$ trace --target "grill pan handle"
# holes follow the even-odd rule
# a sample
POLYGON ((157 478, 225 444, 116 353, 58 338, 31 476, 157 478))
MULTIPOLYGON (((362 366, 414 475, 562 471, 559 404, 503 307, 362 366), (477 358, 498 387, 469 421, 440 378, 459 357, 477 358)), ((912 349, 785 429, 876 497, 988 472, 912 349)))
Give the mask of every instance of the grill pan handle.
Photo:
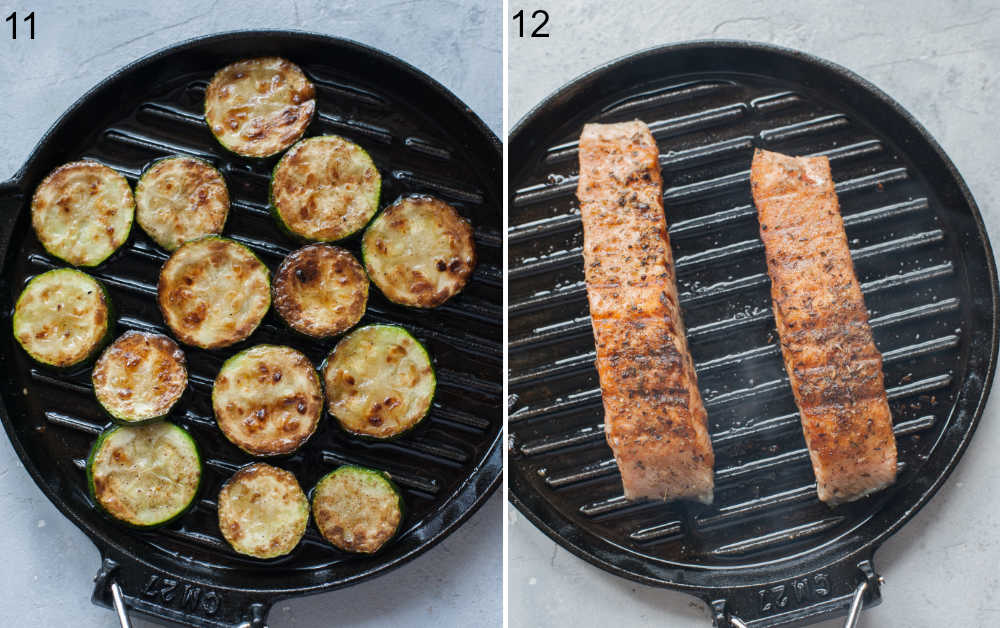
MULTIPOLYGON (((856 588, 853 600, 849 610, 848 616, 845 622, 845 628, 856 628, 863 608, 864 595, 867 589, 868 585, 867 581, 864 581, 856 588)), ((734 628, 748 628, 747 624, 735 616, 730 616, 729 621, 734 628)), ((127 623, 123 622, 122 628, 131 628, 127 623)))
POLYGON ((140 615, 169 626, 192 626, 208 628, 266 628, 267 614, 276 598, 270 598, 220 586, 206 585, 160 572, 146 565, 115 556, 115 551, 102 551, 102 564, 96 576, 92 600, 94 604, 115 609, 123 628, 129 627, 129 615, 140 615))
POLYGON ((870 555, 860 558, 856 555, 808 574, 753 587, 738 587, 726 590, 723 596, 702 595, 713 610, 713 628, 788 628, 807 625, 846 614, 846 628, 856 628, 862 608, 877 605, 881 600, 881 579, 875 572, 870 555))
POLYGON ((124 600, 124 596, 120 586, 116 581, 112 580, 110 586, 115 610, 122 628, 132 628, 131 622, 128 613, 124 600))
POLYGON ((12 233, 22 205, 25 201, 24 194, 18 181, 12 180, 0 184, 0 264, 2 264, 8 250, 12 233))

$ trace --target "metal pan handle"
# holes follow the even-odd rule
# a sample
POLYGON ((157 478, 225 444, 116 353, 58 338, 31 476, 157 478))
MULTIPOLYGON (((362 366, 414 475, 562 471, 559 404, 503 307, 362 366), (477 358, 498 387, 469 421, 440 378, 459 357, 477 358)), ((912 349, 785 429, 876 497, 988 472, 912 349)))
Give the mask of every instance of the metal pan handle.
POLYGON ((132 628, 131 623, 124 600, 124 596, 120 586, 117 581, 112 580, 110 586, 115 610, 122 628, 132 628))
POLYGON ((92 600, 95 604, 115 609, 122 628, 131 628, 131 616, 140 615, 170 625, 186 625, 210 628, 266 628, 267 614, 275 600, 238 590, 206 585, 158 572, 145 565, 124 559, 120 562, 110 556, 111 551, 104 551, 102 564, 96 576, 92 600))
POLYGON ((812 573, 766 584, 749 587, 737 587, 725 591, 724 597, 703 597, 713 610, 713 624, 715 628, 771 628, 800 626, 839 616, 846 616, 846 628, 856 628, 863 608, 880 604, 882 579, 875 573, 870 554, 865 557, 853 556, 812 573))
MULTIPOLYGON (((864 601, 864 596, 868 586, 867 580, 860 583, 857 588, 845 624, 845 628, 856 628, 859 620, 864 601)), ((880 586, 883 582, 882 577, 877 578, 880 586)))
MULTIPOLYGON (((867 581, 863 581, 857 587, 853 598, 845 624, 845 628, 856 628, 859 620, 864 601, 864 595, 868 587, 867 581)), ((729 621, 734 628, 748 628, 747 624, 735 616, 730 616, 729 621)), ((123 623, 121 628, 131 628, 127 624, 123 623)))

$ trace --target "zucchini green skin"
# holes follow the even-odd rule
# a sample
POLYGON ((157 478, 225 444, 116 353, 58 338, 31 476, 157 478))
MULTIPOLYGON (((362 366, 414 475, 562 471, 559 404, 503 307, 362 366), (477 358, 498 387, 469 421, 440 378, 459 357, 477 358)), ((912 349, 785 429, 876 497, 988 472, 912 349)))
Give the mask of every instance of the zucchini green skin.
POLYGON ((118 517, 105 508, 98 497, 93 470, 96 457, 102 446, 108 438, 118 431, 124 429, 140 429, 146 426, 131 426, 117 425, 103 431, 96 439, 88 456, 86 467, 87 480, 89 495, 99 511, 111 519, 129 528, 140 530, 146 530, 155 529, 169 524, 175 521, 186 513, 196 501, 201 490, 203 479, 203 459, 197 443, 187 430, 171 423, 162 422, 184 435, 192 447, 197 458, 199 467, 198 481, 191 498, 184 507, 168 518, 149 525, 138 524, 118 517))
POLYGON ((425 346, 403 326, 394 324, 374 324, 359 327, 344 336, 327 356, 320 365, 319 370, 327 402, 327 411, 335 419, 342 430, 346 433, 366 441, 391 441, 411 433, 415 429, 423 422, 433 405, 433 401, 436 394, 436 374, 433 361, 425 346), (333 358, 339 346, 354 335, 371 328, 379 328, 383 330, 390 330, 404 334, 419 348, 426 360, 429 371, 425 374, 430 378, 431 386, 425 410, 407 427, 386 435, 377 435, 353 429, 345 424, 344 420, 335 413, 332 407, 332 394, 327 372, 333 358))
POLYGON ((12 326, 14 336, 18 343, 26 353, 30 357, 36 362, 47 367, 62 371, 93 362, 101 352, 113 339, 116 322, 116 311, 106 286, 99 280, 79 270, 71 268, 59 268, 42 273, 31 279, 22 291, 15 305, 12 326), (18 311, 20 305, 31 285, 43 277, 50 276, 57 273, 70 273, 82 275, 96 284, 100 291, 103 303, 107 312, 103 333, 88 352, 82 358, 63 364, 53 363, 42 358, 30 350, 18 335, 19 321, 20 317, 18 311))
POLYGON ((326 540, 339 549, 353 553, 370 554, 376 553, 386 546, 398 533, 402 526, 406 516, 405 502, 401 490, 386 472, 358 465, 348 464, 339 467, 323 476, 317 483, 311 494, 311 507, 314 520, 321 534, 326 540), (325 486, 335 478, 350 480, 356 477, 366 477, 375 478, 379 485, 395 497, 394 503, 396 520, 390 531, 385 532, 375 547, 361 548, 353 545, 337 537, 335 531, 339 522, 334 522, 333 530, 327 530, 325 514, 335 517, 339 513, 324 513, 321 502, 325 486))
POLYGON ((137 181, 133 195, 136 203, 135 221, 144 232, 159 246, 170 252, 174 251, 185 242, 212 235, 219 235, 223 232, 228 219, 231 206, 231 200, 226 181, 220 170, 207 160, 198 157, 183 155, 172 155, 156 159, 146 165, 137 181), (212 170, 221 184, 221 189, 224 194, 226 210, 217 229, 204 232, 200 235, 183 240, 173 246, 147 229, 140 219, 140 212, 141 208, 139 202, 144 186, 148 184, 148 178, 153 170, 159 165, 174 160, 186 160, 198 163, 212 170))
MULTIPOLYGON (((48 254, 70 265, 81 268, 94 268, 103 263, 118 251, 129 239, 135 220, 135 198, 131 186, 122 174, 95 160, 86 159, 67 163, 53 170, 37 187, 32 197, 31 206, 32 226, 38 240, 48 254), (126 195, 125 201, 125 205, 117 209, 128 213, 127 225, 116 234, 112 225, 105 226, 115 235, 115 243, 103 255, 91 258, 81 259, 64 251, 56 251, 48 240, 46 217, 51 219, 53 213, 60 215, 62 210, 44 215, 51 203, 45 198, 62 184, 59 177, 68 177, 67 173, 85 168, 97 170, 102 176, 113 175, 117 177, 116 183, 123 184, 126 195)), ((84 208, 90 222, 97 222, 97 218, 93 217, 93 208, 84 208)))
POLYGON ((370 156, 361 146, 340 136, 334 135, 323 135, 308 138, 301 140, 291 147, 278 161, 272 170, 272 175, 269 185, 269 211, 274 218, 281 231, 294 240, 305 243, 313 242, 328 243, 339 242, 353 237, 363 232, 377 214, 381 195, 381 175, 370 156), (275 182, 280 179, 281 170, 286 167, 290 158, 307 143, 325 140, 333 139, 342 141, 348 144, 351 150, 357 150, 369 163, 376 175, 374 188, 371 192, 370 207, 366 217, 357 227, 331 237, 317 237, 302 233, 294 228, 282 215, 276 195, 275 182))
MULTIPOLYGON (((215 417, 220 430, 228 441, 249 455, 260 457, 266 457, 290 455, 303 446, 315 433, 318 428, 322 418, 324 403, 322 383, 318 373, 306 356, 294 349, 286 346, 261 344, 248 348, 233 355, 224 362, 214 383, 211 398, 215 417), (310 413, 302 412, 302 418, 311 420, 312 425, 308 432, 298 435, 294 442, 272 444, 270 448, 263 444, 255 449, 247 446, 239 441, 231 431, 226 417, 220 416, 226 410, 220 407, 220 388, 222 381, 230 377, 230 372, 236 367, 238 362, 253 352, 262 350, 268 351, 272 350, 291 351, 302 361, 309 363, 308 372, 315 387, 316 399, 304 399, 300 401, 308 412, 309 403, 315 404, 315 411, 310 413)), ((278 402, 278 408, 272 408, 266 415, 273 416, 283 410, 278 402)), ((272 360, 268 366, 273 369, 276 363, 272 360)), ((287 376, 277 381, 287 381, 287 376)), ((243 394, 244 399, 248 396, 243 394)))
MULTIPOLYGON (((107 415, 116 423, 124 425, 137 425, 154 422, 167 418, 172 410, 180 400, 187 386, 188 376, 185 356, 183 352, 172 339, 164 335, 132 331, 128 331, 108 346, 97 360, 91 375, 92 385, 98 401, 107 415), (174 371, 180 373, 180 384, 175 386, 179 389, 171 395, 173 399, 161 413, 151 416, 138 416, 120 411, 107 403, 100 393, 103 385, 99 373, 102 361, 106 358, 113 361, 116 357, 109 354, 121 343, 126 343, 139 338, 160 343, 158 348, 161 352, 168 351, 172 354, 168 358, 173 361, 174 371)), ((165 369, 161 360, 157 364, 157 372, 161 374, 165 369)), ((149 382, 140 379, 137 385, 142 386, 149 382)), ((130 355, 126 349, 126 356, 130 355)))
POLYGON ((250 248, 230 238, 216 235, 211 235, 186 242, 171 255, 161 268, 158 283, 157 303, 166 323, 176 338, 184 344, 210 350, 224 348, 248 338, 260 326, 271 306, 271 278, 269 269, 250 248), (215 241, 238 247, 255 260, 263 271, 264 286, 259 289, 264 301, 261 305, 259 317, 253 323, 228 336, 208 342, 199 341, 195 336, 205 318, 188 326, 194 329, 185 329, 179 325, 186 322, 184 317, 170 307, 171 277, 167 277, 167 270, 176 257, 184 252, 186 248, 199 246, 215 241))

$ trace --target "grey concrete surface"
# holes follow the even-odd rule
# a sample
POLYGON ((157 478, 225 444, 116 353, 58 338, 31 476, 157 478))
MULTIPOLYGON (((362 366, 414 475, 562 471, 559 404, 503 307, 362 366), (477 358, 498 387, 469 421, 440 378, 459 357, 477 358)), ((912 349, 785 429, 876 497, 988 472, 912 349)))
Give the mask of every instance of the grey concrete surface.
MULTIPOLYGON (((639 49, 670 42, 703 38, 753 39, 797 48, 840 63, 873 81, 915 115, 939 141, 960 170, 983 211, 994 245, 1000 241, 1000 181, 996 175, 1000 151, 996 114, 1000 111, 1000 8, 995 1, 827 2, 812 0, 782 4, 747 1, 690 2, 635 0, 626 4, 577 0, 512 2, 510 10, 546 8, 551 16, 548 39, 517 39, 513 28, 509 42, 509 118, 512 124, 555 89, 592 67, 639 49)), ((904 628, 939 626, 986 627, 1000 625, 1000 598, 997 566, 1000 562, 1000 470, 993 460, 1000 433, 998 398, 994 395, 969 451, 937 497, 876 554, 876 564, 886 580, 883 605, 863 614, 861 627, 904 628)), ((682 594, 634 584, 590 566, 553 543, 513 509, 509 509, 509 626, 657 626, 708 626, 711 620, 702 604, 682 594)), ((837 628, 842 622, 827 621, 820 628, 837 628)))
MULTIPOLYGON (((294 0, 290 2, 183 1, 153 2, 76 0, 8 4, 3 17, 16 7, 22 17, 33 9, 36 16, 36 40, 28 40, 26 25, 19 25, 16 42, 0 27, 0 137, 4 137, 0 161, 0 180, 8 178, 19 168, 43 133, 70 104, 112 71, 148 53, 190 37, 222 31, 252 28, 292 28, 347 37, 382 49, 417 66, 452 90, 499 135, 501 128, 501 6, 494 0, 457 1, 357 0, 294 0)), ((455 534, 408 565, 385 576, 345 590, 278 603, 270 614, 270 627, 359 626, 496 626, 500 623, 502 497, 498 493, 455 534)), ((0 626, 110 627, 118 624, 111 612, 90 605, 89 598, 99 558, 91 543, 49 503, 24 470, 5 436, 0 437, 0 554, 0 626)), ((137 628, 153 625, 138 620, 137 628)))

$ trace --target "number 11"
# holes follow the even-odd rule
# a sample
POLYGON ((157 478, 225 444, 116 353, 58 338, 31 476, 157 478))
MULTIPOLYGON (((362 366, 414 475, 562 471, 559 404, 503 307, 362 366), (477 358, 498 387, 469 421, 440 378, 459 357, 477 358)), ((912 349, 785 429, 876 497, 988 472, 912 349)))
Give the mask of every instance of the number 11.
MULTIPOLYGON (((29 23, 29 38, 33 40, 35 37, 35 17, 33 11, 22 20, 29 23)), ((16 25, 17 15, 15 10, 4 20, 11 23, 12 33, 12 39, 16 39, 16 25)))

